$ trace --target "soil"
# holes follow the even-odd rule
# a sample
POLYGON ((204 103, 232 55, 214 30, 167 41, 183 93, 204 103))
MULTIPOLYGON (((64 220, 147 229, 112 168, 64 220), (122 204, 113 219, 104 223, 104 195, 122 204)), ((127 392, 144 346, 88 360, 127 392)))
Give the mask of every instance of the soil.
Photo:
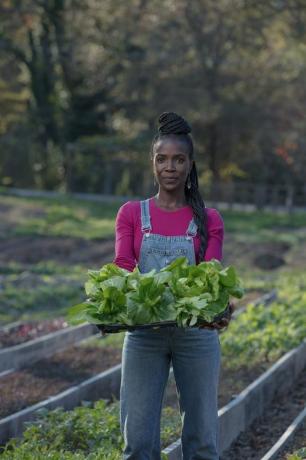
POLYGON ((261 269, 265 270, 269 270, 277 268, 285 264, 286 263, 284 258, 276 255, 272 253, 265 253, 256 256, 253 261, 255 266, 259 267, 261 269))
POLYGON ((42 359, 31 365, 12 373, 6 375, 0 379, 0 416, 1 418, 34 404, 60 392, 118 364, 121 360, 121 350, 109 347, 102 348, 94 347, 83 347, 73 346, 61 352, 56 353, 50 359, 42 359))
MULTIPOLYGON (((48 236, 32 236, 30 235, 0 239, 0 265, 15 261, 21 264, 34 264, 43 261, 51 260, 63 265, 82 264, 89 266, 100 266, 113 260, 114 256, 114 238, 88 240, 80 238, 48 236)), ((224 265, 228 265, 234 263, 244 257, 248 260, 248 265, 253 256, 253 264, 256 266, 255 258, 271 254, 281 256, 291 248, 288 244, 280 242, 270 242, 252 243, 251 252, 249 243, 241 241, 237 242, 232 234, 226 233, 224 242, 223 261, 224 265)), ((271 265, 270 269, 277 268, 271 265)))
MULTIPOLYGON (((260 460, 265 454, 277 441, 283 433, 304 407, 306 398, 306 372, 304 371, 297 380, 293 388, 288 393, 281 396, 277 395, 261 417, 260 417, 244 432, 239 436, 235 443, 221 456, 221 460, 235 460, 239 459, 260 460)), ((278 458, 283 460, 283 455, 278 458)), ((304 445, 306 439, 304 435, 304 445)))
MULTIPOLYGON (((3 376, 0 380, 0 414, 1 418, 43 400, 87 379, 121 362, 121 349, 109 347, 78 346, 76 345, 58 353, 47 359, 43 359, 18 371, 3 376)), ((237 371, 222 369, 220 382, 219 407, 223 406, 264 371, 266 367, 262 366, 251 370, 244 368, 237 371)), ((169 378, 165 399, 165 403, 174 407, 178 407, 175 382, 169 378)))
POLYGON ((58 318, 53 320, 35 321, 28 322, 19 324, 11 328, 4 328, 0 329, 0 349, 2 348, 9 347, 29 341, 58 330, 60 330, 68 326, 68 324, 64 318, 58 318))
POLYGON ((296 451, 303 448, 305 449, 305 453, 302 458, 306 458, 306 421, 305 419, 302 425, 294 435, 290 441, 288 443, 285 449, 283 449, 281 453, 274 459, 277 460, 286 460, 287 456, 287 455, 291 454, 296 451))
POLYGON ((50 260, 65 265, 82 264, 90 266, 95 265, 100 266, 105 263, 112 262, 114 255, 114 240, 110 239, 86 240, 81 238, 65 237, 21 236, 3 239, 0 239, 0 264, 4 264, 10 262, 17 262, 23 264, 34 264, 46 260, 50 260))
MULTIPOLYGON (((260 365, 251 369, 244 367, 235 370, 223 367, 221 369, 219 381, 218 402, 218 407, 220 408, 224 406, 237 396, 242 390, 262 374, 269 367, 267 363, 266 365, 260 365)), ((173 377, 169 379, 164 400, 164 405, 179 408, 175 381, 173 377)))
POLYGON ((276 270, 279 266, 271 264, 271 267, 268 266, 269 262, 269 258, 271 254, 278 257, 283 258, 283 264, 287 264, 287 254, 291 252, 291 247, 287 242, 277 241, 273 241, 251 242, 245 241, 237 240, 234 233, 225 232, 224 242, 223 247, 224 247, 223 254, 223 265, 237 264, 241 266, 245 265, 249 267, 254 266, 254 268, 262 268, 265 270, 276 270), (261 261, 263 260, 264 267, 257 266, 257 257, 261 261))

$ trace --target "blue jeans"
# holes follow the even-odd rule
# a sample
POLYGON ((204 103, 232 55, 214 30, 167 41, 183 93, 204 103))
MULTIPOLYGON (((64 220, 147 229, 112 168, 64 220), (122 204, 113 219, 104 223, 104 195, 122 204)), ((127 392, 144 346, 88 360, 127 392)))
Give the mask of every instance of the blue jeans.
POLYGON ((168 327, 159 329, 134 331, 126 333, 122 353, 122 375, 120 395, 120 412, 121 430, 124 437, 125 445, 123 456, 124 460, 161 460, 160 435, 160 421, 163 397, 169 374, 171 360, 178 393, 182 423, 182 452, 183 460, 218 460, 218 429, 217 400, 220 360, 220 344, 217 330, 190 328, 168 327))

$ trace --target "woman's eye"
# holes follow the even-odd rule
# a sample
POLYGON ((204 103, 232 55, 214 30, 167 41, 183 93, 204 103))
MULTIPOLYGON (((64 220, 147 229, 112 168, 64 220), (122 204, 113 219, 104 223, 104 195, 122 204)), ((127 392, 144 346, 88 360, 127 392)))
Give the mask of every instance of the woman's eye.
POLYGON ((179 158, 178 162, 180 163, 184 163, 186 161, 182 158, 179 158))
POLYGON ((157 157, 157 162, 160 163, 163 161, 163 158, 159 157, 158 159, 157 157))

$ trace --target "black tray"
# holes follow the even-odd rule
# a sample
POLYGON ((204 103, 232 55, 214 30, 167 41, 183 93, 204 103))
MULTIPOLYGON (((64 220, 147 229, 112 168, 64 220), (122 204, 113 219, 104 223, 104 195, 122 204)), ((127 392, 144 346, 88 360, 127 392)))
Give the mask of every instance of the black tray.
MULTIPOLYGON (((163 322, 157 322, 145 324, 128 325, 124 324, 96 324, 97 328, 101 331, 102 334, 111 333, 116 333, 124 331, 132 331, 146 329, 160 328, 172 326, 177 328, 178 326, 176 321, 165 321, 163 322)), ((186 326, 189 327, 196 327, 203 326, 212 327, 212 323, 220 321, 222 318, 230 316, 230 309, 229 304, 224 311, 219 314, 215 316, 212 322, 208 322, 203 320, 198 322, 192 326, 186 326)))

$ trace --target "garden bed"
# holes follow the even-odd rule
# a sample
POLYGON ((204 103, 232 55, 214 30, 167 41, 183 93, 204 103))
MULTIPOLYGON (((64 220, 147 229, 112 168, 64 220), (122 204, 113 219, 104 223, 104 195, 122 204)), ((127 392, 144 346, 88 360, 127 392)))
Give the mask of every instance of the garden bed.
MULTIPOLYGON (((85 380, 121 362, 121 348, 115 347, 74 346, 57 353, 48 359, 42 359, 31 365, 0 378, 0 414, 1 418, 18 411, 39 401, 43 400, 85 380)), ((221 372, 220 382, 219 403, 220 407, 224 405, 263 372, 267 369, 267 365, 258 365, 253 369, 242 368, 238 370, 234 370, 223 368, 221 372)), ((175 381, 170 377, 168 384, 165 401, 168 406, 177 407, 177 399, 175 381)))
POLYGON ((112 259, 114 255, 114 242, 113 238, 101 238, 90 241, 83 238, 66 237, 29 235, 30 236, 19 236, 2 239, 0 239, 0 263, 2 264, 13 261, 24 264, 35 264, 44 260, 51 261, 55 261, 60 264, 69 265, 77 264, 92 265, 101 265, 112 259))
POLYGON ((63 329, 69 326, 68 324, 63 316, 55 319, 49 320, 38 321, 22 322, 12 327, 5 327, 0 330, 0 348, 4 348, 16 345, 27 342, 55 331, 63 329))
MULTIPOLYGON (((282 396, 276 395, 271 403, 266 409, 263 415, 255 420, 247 430, 242 433, 229 449, 223 452, 220 460, 235 460, 239 459, 260 460, 278 439, 287 428, 290 423, 298 414, 303 409, 306 398, 306 373, 302 372, 300 376, 288 393, 283 394, 282 396)), ((279 460, 285 457, 280 455, 279 460)), ((304 432, 304 445, 305 443, 305 430, 304 432)))
POLYGON ((4 417, 43 400, 85 380, 92 376, 108 369, 121 361, 121 350, 117 348, 107 347, 108 348, 83 347, 73 346, 61 352, 56 353, 50 358, 40 360, 31 365, 5 376, 0 379, 0 418, 4 417))
MULTIPOLYGON (((257 378, 271 366, 271 363, 267 364, 258 365, 251 369, 246 367, 242 367, 234 370, 226 367, 221 367, 219 384, 218 401, 218 407, 223 407, 233 399, 246 387, 257 378)), ((173 375, 169 379, 165 396, 164 403, 165 405, 178 408, 178 401, 176 391, 176 385, 173 375)))
POLYGON ((286 446, 282 451, 276 458, 275 456, 275 460, 284 460, 288 458, 286 457, 301 449, 304 449, 303 455, 304 456, 300 458, 305 458, 306 456, 306 422, 304 418, 304 422, 296 432, 286 446))

